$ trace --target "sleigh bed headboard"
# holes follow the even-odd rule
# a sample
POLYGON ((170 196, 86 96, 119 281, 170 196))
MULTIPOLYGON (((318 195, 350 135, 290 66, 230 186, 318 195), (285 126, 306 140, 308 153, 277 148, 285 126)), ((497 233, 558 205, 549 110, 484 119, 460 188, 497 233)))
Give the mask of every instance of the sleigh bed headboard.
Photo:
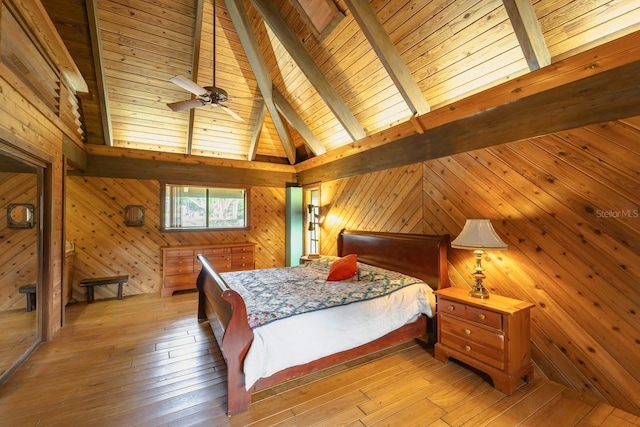
POLYGON ((358 255, 358 261, 383 268, 400 272, 423 280, 434 289, 441 289, 450 286, 448 274, 447 255, 450 239, 450 235, 427 235, 341 230, 338 239, 338 257, 353 253, 358 255))

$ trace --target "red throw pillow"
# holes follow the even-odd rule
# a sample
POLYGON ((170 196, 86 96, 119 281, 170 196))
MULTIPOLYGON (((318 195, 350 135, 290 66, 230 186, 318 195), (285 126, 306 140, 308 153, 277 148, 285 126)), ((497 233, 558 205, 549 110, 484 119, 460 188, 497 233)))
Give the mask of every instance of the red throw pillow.
POLYGON ((332 262, 330 266, 329 273, 326 281, 336 281, 345 280, 352 277, 357 274, 358 270, 357 265, 357 254, 349 254, 332 262))

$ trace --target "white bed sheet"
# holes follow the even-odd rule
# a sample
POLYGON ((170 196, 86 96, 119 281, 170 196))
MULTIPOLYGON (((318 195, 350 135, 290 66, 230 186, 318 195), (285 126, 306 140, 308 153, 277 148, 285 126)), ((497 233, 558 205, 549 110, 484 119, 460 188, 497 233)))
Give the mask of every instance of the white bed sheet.
POLYGON ((306 313, 278 320, 253 329, 254 339, 246 356, 244 364, 245 383, 248 391, 259 378, 267 377, 283 369, 307 363, 325 356, 356 347, 374 340, 406 324, 416 320, 421 313, 431 317, 435 311, 435 299, 432 289, 423 283, 408 286, 382 297, 341 306, 306 313))

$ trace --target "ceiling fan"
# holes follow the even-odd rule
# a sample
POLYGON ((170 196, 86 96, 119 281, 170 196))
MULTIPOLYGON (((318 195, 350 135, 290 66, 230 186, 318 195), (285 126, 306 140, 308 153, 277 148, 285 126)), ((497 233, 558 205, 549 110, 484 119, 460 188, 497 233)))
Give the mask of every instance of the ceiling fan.
POLYGON ((193 99, 169 103, 166 105, 174 111, 182 111, 209 105, 212 107, 220 107, 233 118, 239 121, 243 121, 242 117, 225 105, 223 103, 229 99, 227 92, 220 88, 216 87, 215 82, 216 46, 216 26, 215 22, 216 14, 216 0, 212 0, 213 10, 213 30, 212 57, 213 81, 211 86, 203 87, 183 76, 179 75, 172 77, 169 81, 197 96, 193 99))

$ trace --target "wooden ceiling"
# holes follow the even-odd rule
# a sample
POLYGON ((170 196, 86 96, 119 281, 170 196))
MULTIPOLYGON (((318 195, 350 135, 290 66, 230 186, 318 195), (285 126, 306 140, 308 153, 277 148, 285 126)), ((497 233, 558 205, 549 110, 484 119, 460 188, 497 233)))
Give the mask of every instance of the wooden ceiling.
POLYGON ((245 160, 258 160, 292 164, 344 146, 433 110, 640 29, 640 1, 606 0, 376 0, 372 1, 340 0, 42 0, 89 86, 89 93, 81 95, 87 144, 245 160), (238 122, 220 108, 203 107, 176 113, 165 104, 191 98, 191 94, 168 80, 180 74, 204 86, 211 86, 215 72, 215 85, 227 91, 230 99, 225 104, 244 119, 238 122), (213 59, 213 5, 215 1, 215 65, 213 59))

